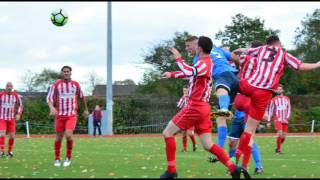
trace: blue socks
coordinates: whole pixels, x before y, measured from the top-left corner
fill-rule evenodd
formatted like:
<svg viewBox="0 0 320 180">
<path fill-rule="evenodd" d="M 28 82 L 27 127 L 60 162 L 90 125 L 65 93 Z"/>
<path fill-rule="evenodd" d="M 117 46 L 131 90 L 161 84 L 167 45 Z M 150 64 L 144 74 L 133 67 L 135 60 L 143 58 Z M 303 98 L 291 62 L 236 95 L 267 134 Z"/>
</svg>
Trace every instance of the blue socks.
<svg viewBox="0 0 320 180">
<path fill-rule="evenodd" d="M 255 143 L 254 142 L 252 149 L 252 156 L 255 162 L 256 166 L 256 168 L 262 168 L 262 165 L 260 159 L 260 153 L 258 147 L 259 146 Z"/>
<path fill-rule="evenodd" d="M 227 109 L 227 111 L 230 104 L 230 99 L 229 95 L 222 95 L 218 97 L 219 103 L 220 110 L 221 109 Z"/>
<path fill-rule="evenodd" d="M 218 127 L 218 134 L 217 143 L 219 147 L 224 148 L 225 142 L 226 142 L 227 134 L 227 127 L 223 126 L 219 126 L 221 127 Z"/>
<path fill-rule="evenodd" d="M 229 149 L 229 157 L 234 157 L 235 155 L 236 149 Z"/>
</svg>

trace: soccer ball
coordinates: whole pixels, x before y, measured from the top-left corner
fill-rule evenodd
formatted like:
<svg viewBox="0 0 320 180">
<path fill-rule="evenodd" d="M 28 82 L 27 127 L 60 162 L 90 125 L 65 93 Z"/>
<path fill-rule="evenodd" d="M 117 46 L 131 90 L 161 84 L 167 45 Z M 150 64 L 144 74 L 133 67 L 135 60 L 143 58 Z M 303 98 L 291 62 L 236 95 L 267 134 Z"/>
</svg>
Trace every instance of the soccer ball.
<svg viewBox="0 0 320 180">
<path fill-rule="evenodd" d="M 68 21 L 68 16 L 66 12 L 62 9 L 57 9 L 53 11 L 52 10 L 51 16 L 51 20 L 53 24 L 57 26 L 61 26 L 65 25 Z"/>
</svg>

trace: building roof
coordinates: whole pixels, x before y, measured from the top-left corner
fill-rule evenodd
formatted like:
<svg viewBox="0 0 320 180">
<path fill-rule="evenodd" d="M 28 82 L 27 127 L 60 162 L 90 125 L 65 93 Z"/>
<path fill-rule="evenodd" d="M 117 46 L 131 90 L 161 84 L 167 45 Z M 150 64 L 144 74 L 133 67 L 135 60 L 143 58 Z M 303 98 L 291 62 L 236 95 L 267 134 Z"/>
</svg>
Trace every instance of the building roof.
<svg viewBox="0 0 320 180">
<path fill-rule="evenodd" d="M 113 85 L 113 91 L 112 89 L 113 96 L 125 96 L 129 95 L 134 92 L 137 88 L 137 85 Z M 96 85 L 93 90 L 92 95 L 93 96 L 97 97 L 106 96 L 106 85 Z"/>
<path fill-rule="evenodd" d="M 27 92 L 15 91 L 23 97 L 45 97 L 47 96 L 47 92 Z M 5 91 L 5 89 L 0 89 L 0 92 Z"/>
</svg>

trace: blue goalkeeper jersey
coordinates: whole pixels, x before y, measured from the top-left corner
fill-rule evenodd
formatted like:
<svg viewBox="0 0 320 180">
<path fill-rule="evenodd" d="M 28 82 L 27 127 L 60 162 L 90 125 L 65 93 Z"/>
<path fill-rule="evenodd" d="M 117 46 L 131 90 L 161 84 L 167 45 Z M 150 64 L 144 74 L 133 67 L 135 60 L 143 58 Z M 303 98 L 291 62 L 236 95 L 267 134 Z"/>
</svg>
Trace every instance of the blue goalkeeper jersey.
<svg viewBox="0 0 320 180">
<path fill-rule="evenodd" d="M 231 66 L 228 61 L 231 60 L 231 53 L 222 49 L 223 48 L 214 47 L 211 52 L 210 54 L 213 61 L 213 65 L 212 76 L 215 80 L 218 76 L 218 75 L 226 71 L 237 72 L 238 72 L 238 70 Z M 198 59 L 199 59 L 198 56 L 195 56 L 194 59 L 194 64 L 197 63 Z"/>
</svg>

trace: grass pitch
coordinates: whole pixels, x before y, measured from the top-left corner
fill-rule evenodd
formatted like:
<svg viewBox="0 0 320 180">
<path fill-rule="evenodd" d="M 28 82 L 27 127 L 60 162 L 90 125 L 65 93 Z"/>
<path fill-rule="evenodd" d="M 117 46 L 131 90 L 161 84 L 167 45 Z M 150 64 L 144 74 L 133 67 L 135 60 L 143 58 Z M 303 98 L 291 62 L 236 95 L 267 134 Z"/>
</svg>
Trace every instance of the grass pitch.
<svg viewBox="0 0 320 180">
<path fill-rule="evenodd" d="M 157 137 L 99 138 L 75 138 L 75 143 L 73 153 L 72 163 L 70 167 L 54 167 L 53 138 L 16 138 L 14 149 L 15 158 L 0 158 L 0 178 L 157 178 L 166 170 L 166 158 L 163 137 Z M 320 178 L 320 137 L 314 136 L 309 137 L 287 137 L 283 147 L 284 154 L 280 155 L 275 154 L 275 137 L 257 137 L 256 139 L 260 149 L 264 173 L 260 175 L 253 175 L 254 167 L 254 162 L 251 158 L 249 170 L 253 178 Z M 232 178 L 226 174 L 226 168 L 220 163 L 211 164 L 206 161 L 209 153 L 203 150 L 200 146 L 196 152 L 191 151 L 191 142 L 188 138 L 188 152 L 182 153 L 181 135 L 176 137 L 177 147 L 177 169 L 179 178 Z M 65 139 L 62 146 L 62 158 L 65 154 Z M 198 137 L 196 142 L 200 143 Z"/>
</svg>

